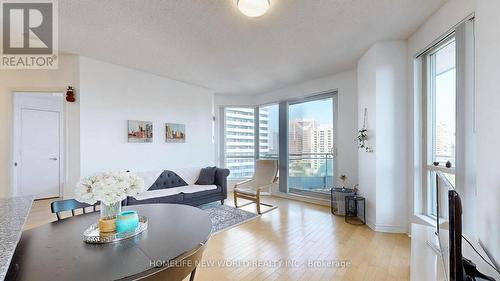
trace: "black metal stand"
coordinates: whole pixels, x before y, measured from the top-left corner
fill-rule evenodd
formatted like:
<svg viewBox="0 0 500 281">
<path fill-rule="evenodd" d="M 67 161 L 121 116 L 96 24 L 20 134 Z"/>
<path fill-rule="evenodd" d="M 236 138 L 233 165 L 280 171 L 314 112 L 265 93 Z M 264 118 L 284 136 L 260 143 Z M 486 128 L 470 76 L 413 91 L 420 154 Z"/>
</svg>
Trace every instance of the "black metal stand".
<svg viewBox="0 0 500 281">
<path fill-rule="evenodd" d="M 354 189 L 344 188 L 332 188 L 330 191 L 330 199 L 331 213 L 335 215 L 342 216 L 346 215 L 345 214 L 345 206 L 344 208 L 345 201 L 345 197 L 347 196 L 351 196 L 356 194 L 356 191 Z"/>
<path fill-rule="evenodd" d="M 364 225 L 366 222 L 365 197 L 355 195 L 353 196 L 345 196 L 345 222 L 347 223 L 359 225 Z"/>
</svg>

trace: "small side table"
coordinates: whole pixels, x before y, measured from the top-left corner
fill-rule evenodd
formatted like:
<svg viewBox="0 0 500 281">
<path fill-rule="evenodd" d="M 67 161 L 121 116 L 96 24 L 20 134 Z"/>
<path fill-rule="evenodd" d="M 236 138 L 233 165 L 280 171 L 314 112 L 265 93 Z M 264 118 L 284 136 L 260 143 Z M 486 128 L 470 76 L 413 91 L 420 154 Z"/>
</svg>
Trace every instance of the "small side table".
<svg viewBox="0 0 500 281">
<path fill-rule="evenodd" d="M 354 189 L 344 188 L 335 188 L 335 187 L 330 190 L 331 192 L 330 198 L 331 212 L 332 214 L 340 216 L 345 216 L 345 197 L 348 196 L 352 195 L 356 195 L 356 191 Z"/>
<path fill-rule="evenodd" d="M 356 195 L 351 196 L 345 196 L 345 222 L 352 224 L 360 225 L 364 225 L 366 222 L 365 199 L 364 197 Z"/>
</svg>

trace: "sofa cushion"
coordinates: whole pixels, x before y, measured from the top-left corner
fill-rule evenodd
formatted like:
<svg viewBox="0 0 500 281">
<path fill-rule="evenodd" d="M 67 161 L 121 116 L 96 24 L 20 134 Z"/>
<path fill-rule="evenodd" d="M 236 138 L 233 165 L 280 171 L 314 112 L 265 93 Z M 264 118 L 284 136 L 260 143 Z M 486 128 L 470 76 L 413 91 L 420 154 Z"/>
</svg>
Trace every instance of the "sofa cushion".
<svg viewBox="0 0 500 281">
<path fill-rule="evenodd" d="M 181 177 L 187 184 L 188 185 L 194 185 L 197 180 L 199 177 L 201 169 L 201 167 L 193 167 L 189 168 L 179 168 L 175 169 L 175 173 Z"/>
<path fill-rule="evenodd" d="M 186 186 L 188 184 L 181 177 L 174 172 L 167 170 L 166 170 L 162 172 L 158 178 L 148 190 L 151 191 L 155 190 L 168 189 L 174 188 L 182 186 Z"/>
<path fill-rule="evenodd" d="M 195 193 L 203 191 L 212 190 L 216 190 L 218 186 L 214 185 L 189 185 L 185 186 L 171 188 L 154 190 L 150 190 L 146 191 L 132 197 L 138 200 L 144 200 L 169 196 L 172 196 L 180 194 L 188 194 Z"/>
<path fill-rule="evenodd" d="M 198 185 L 213 185 L 215 181 L 215 176 L 217 168 L 215 166 L 213 167 L 208 167 L 201 169 L 199 177 L 195 184 Z"/>
<path fill-rule="evenodd" d="M 134 172 L 132 173 L 144 180 L 144 188 L 146 188 L 142 191 L 149 189 L 156 181 L 159 177 L 164 171 L 165 170 L 151 170 L 147 171 L 140 171 Z"/>
<path fill-rule="evenodd" d="M 190 194 L 199 192 L 203 191 L 212 190 L 216 190 L 218 187 L 215 185 L 189 185 L 187 186 L 179 187 L 180 192 L 184 193 L 185 194 Z"/>
<path fill-rule="evenodd" d="M 180 194 L 176 194 L 168 196 L 153 197 L 149 198 L 139 199 L 131 197 L 129 197 L 127 203 L 128 205 L 147 204 L 169 203 L 180 203 L 184 200 L 183 193 L 178 193 Z M 162 190 L 157 190 L 160 191 Z"/>
<path fill-rule="evenodd" d="M 214 186 L 216 187 L 215 189 L 203 190 L 198 191 L 193 193 L 184 193 L 184 199 L 185 201 L 194 200 L 200 198 L 206 197 L 211 195 L 220 193 L 222 192 L 222 188 L 219 186 Z"/>
</svg>

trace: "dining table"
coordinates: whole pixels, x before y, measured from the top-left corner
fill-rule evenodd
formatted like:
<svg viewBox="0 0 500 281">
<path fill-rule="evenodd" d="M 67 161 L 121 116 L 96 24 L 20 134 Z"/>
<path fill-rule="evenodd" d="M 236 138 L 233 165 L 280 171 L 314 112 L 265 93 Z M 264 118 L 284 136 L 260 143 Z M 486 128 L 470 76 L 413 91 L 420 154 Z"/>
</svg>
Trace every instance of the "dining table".
<svg viewBox="0 0 500 281">
<path fill-rule="evenodd" d="M 105 244 L 89 244 L 83 241 L 83 233 L 91 225 L 97 222 L 99 218 L 99 212 L 83 214 L 46 224 L 23 232 L 13 256 L 5 280 L 53 281 L 62 280 L 130 280 L 139 279 L 156 271 L 162 270 L 162 266 L 182 255 L 195 249 L 201 244 L 206 243 L 211 235 L 212 223 L 207 213 L 198 208 L 185 205 L 167 204 L 149 204 L 145 205 L 124 206 L 123 210 L 135 210 L 141 216 L 147 217 L 148 223 L 147 229 L 136 236 L 127 239 Z"/>
</svg>

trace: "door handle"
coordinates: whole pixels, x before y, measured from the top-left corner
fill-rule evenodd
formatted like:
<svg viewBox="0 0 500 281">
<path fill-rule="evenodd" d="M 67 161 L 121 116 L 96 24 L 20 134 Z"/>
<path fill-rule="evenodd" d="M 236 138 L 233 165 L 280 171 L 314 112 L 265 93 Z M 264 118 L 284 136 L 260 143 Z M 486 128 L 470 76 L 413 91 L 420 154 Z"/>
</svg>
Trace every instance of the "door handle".
<svg viewBox="0 0 500 281">
<path fill-rule="evenodd" d="M 49 160 L 57 161 L 59 159 L 56 157 L 52 157 L 54 158 L 49 158 Z"/>
</svg>

